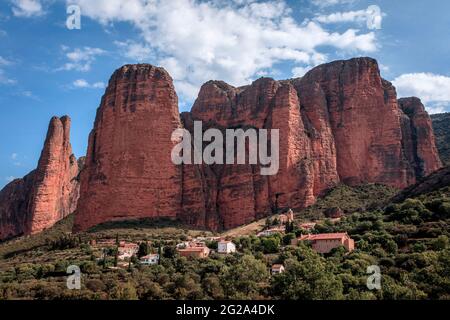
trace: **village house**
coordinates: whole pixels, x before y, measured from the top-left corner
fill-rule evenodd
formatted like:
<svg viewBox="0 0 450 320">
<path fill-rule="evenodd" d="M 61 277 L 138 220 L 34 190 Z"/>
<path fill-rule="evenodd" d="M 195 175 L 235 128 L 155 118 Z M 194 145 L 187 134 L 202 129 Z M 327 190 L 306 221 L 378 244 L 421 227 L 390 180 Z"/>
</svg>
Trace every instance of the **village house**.
<svg viewBox="0 0 450 320">
<path fill-rule="evenodd" d="M 302 223 L 304 224 L 300 224 L 299 226 L 301 229 L 308 230 L 313 230 L 315 228 L 316 224 L 317 223 Z"/>
<path fill-rule="evenodd" d="M 236 248 L 235 244 L 231 241 L 222 241 L 218 242 L 218 253 L 221 254 L 227 254 L 234 253 L 236 252 Z"/>
<path fill-rule="evenodd" d="M 208 247 L 204 246 L 193 246 L 195 247 L 178 248 L 177 250 L 180 255 L 184 257 L 204 258 L 208 257 L 210 253 L 210 249 Z"/>
<path fill-rule="evenodd" d="M 278 228 L 273 228 L 262 231 L 256 235 L 259 237 L 266 237 L 271 236 L 275 234 L 281 234 L 285 233 L 285 228 L 283 227 L 276 227 Z"/>
<path fill-rule="evenodd" d="M 208 241 L 210 242 L 219 241 L 223 238 L 219 237 L 198 237 L 194 239 L 194 242 L 204 242 Z"/>
<path fill-rule="evenodd" d="M 143 265 L 157 265 L 159 262 L 160 257 L 159 254 L 149 254 L 149 255 L 142 257 L 141 256 L 140 263 Z"/>
<path fill-rule="evenodd" d="M 330 233 L 328 234 L 314 234 L 303 235 L 296 239 L 292 240 L 292 244 L 295 245 L 300 241 L 307 241 L 311 242 L 313 250 L 319 253 L 323 254 L 328 253 L 333 249 L 342 246 L 349 252 L 353 251 L 355 248 L 354 240 L 346 233 Z"/>
<path fill-rule="evenodd" d="M 98 240 L 93 239 L 90 241 L 90 245 L 94 247 L 113 247 L 117 245 L 116 240 L 112 239 L 108 239 Z"/>
<path fill-rule="evenodd" d="M 123 241 L 121 241 L 118 247 L 118 259 L 121 260 L 129 259 L 130 258 L 137 254 L 139 247 L 137 244 L 133 243 L 127 243 Z"/>
<path fill-rule="evenodd" d="M 294 214 L 292 210 L 290 208 L 288 212 L 284 214 L 280 214 L 277 218 L 280 224 L 285 224 L 290 223 L 294 221 Z"/>
<path fill-rule="evenodd" d="M 272 266 L 271 273 L 272 275 L 279 274 L 283 273 L 285 270 L 284 266 L 281 264 L 275 264 Z"/>
<path fill-rule="evenodd" d="M 182 242 L 176 245 L 177 249 L 181 249 L 193 247 L 205 247 L 206 245 L 207 244 L 203 241 L 200 241 L 195 240 L 191 241 L 188 241 Z"/>
</svg>

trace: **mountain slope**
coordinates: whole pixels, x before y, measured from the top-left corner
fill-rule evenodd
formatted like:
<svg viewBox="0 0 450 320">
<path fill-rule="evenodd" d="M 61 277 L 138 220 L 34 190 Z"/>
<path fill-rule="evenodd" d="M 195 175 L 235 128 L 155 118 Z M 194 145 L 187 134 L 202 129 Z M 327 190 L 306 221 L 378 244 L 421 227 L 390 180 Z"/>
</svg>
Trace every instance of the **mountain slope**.
<svg viewBox="0 0 450 320">
<path fill-rule="evenodd" d="M 431 116 L 432 121 L 436 139 L 436 142 L 442 162 L 446 165 L 450 165 L 450 113 L 446 113 L 442 114 L 436 114 Z"/>
</svg>

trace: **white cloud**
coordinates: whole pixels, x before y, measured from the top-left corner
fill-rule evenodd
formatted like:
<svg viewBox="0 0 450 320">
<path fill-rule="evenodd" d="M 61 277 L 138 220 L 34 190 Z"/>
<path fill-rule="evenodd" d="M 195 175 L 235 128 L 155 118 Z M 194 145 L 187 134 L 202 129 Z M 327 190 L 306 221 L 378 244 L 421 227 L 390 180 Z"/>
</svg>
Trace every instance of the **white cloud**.
<svg viewBox="0 0 450 320">
<path fill-rule="evenodd" d="M 114 42 L 118 47 L 123 49 L 124 51 L 122 55 L 134 61 L 135 62 L 143 62 L 151 57 L 152 53 L 152 49 L 148 46 L 143 44 L 131 41 L 122 42 L 118 41 Z"/>
<path fill-rule="evenodd" d="M 12 153 L 10 157 L 11 162 L 13 166 L 20 167 L 22 166 L 22 162 L 21 162 L 19 154 L 15 153 Z"/>
<path fill-rule="evenodd" d="M 446 104 L 443 104 L 440 103 L 429 105 L 426 107 L 429 114 L 438 114 L 448 112 L 450 111 L 450 102 Z"/>
<path fill-rule="evenodd" d="M 356 23 L 366 23 L 369 29 L 380 29 L 384 15 L 381 11 L 379 7 L 375 6 L 369 6 L 368 8 L 363 10 L 342 12 L 337 12 L 327 15 L 320 15 L 315 17 L 314 20 L 324 24 L 349 23 L 349 22 Z"/>
<path fill-rule="evenodd" d="M 4 70 L 0 69 L 0 85 L 13 85 L 17 84 L 17 80 L 9 78 L 7 75 L 6 76 Z"/>
<path fill-rule="evenodd" d="M 338 5 L 349 4 L 356 2 L 358 0 L 312 0 L 312 2 L 313 4 L 322 8 L 332 6 Z"/>
<path fill-rule="evenodd" d="M 13 5 L 12 9 L 13 13 L 16 17 L 27 17 L 40 16 L 44 14 L 44 10 L 42 5 L 40 1 L 38 0 L 13 0 Z"/>
<path fill-rule="evenodd" d="M 40 98 L 37 96 L 31 91 L 26 90 L 21 92 L 18 94 L 24 97 L 32 99 L 38 101 L 40 101 Z"/>
<path fill-rule="evenodd" d="M 13 176 L 9 176 L 4 179 L 8 182 L 11 182 L 15 180 L 17 178 Z"/>
<path fill-rule="evenodd" d="M 6 59 L 1 56 L 0 57 L 0 66 L 8 66 L 12 64 L 12 62 L 10 62 L 10 61 Z"/>
<path fill-rule="evenodd" d="M 427 110 L 431 113 L 439 113 L 445 111 L 445 107 L 450 107 L 450 77 L 429 73 L 411 73 L 409 74 L 404 74 L 393 80 L 393 83 L 397 89 L 400 97 L 404 97 L 415 96 L 421 98 L 423 102 L 427 107 Z"/>
<path fill-rule="evenodd" d="M 84 47 L 82 48 L 76 48 L 72 50 L 66 46 L 62 46 L 62 49 L 65 55 L 68 60 L 63 66 L 57 69 L 58 70 L 72 71 L 72 70 L 84 72 L 87 72 L 91 70 L 92 62 L 93 64 L 98 56 L 103 55 L 107 52 L 99 48 Z"/>
<path fill-rule="evenodd" d="M 83 79 L 77 79 L 79 80 L 75 80 L 72 85 L 76 88 L 80 88 L 99 89 L 104 89 L 105 87 L 105 83 L 101 82 L 97 82 L 93 83 L 92 84 L 87 81 Z"/>
<path fill-rule="evenodd" d="M 311 67 L 303 67 L 299 66 L 292 69 L 292 74 L 294 78 L 296 78 L 303 77 L 310 69 L 311 71 Z"/>
<path fill-rule="evenodd" d="M 375 33 L 361 33 L 351 28 L 342 33 L 326 31 L 319 23 L 312 21 L 301 23 L 296 22 L 292 15 L 292 11 L 283 0 L 267 0 L 258 2 L 251 0 L 236 0 L 232 1 L 218 0 L 205 1 L 193 0 L 152 1 L 144 0 L 68 0 L 68 2 L 80 5 L 83 15 L 107 25 L 119 22 L 127 22 L 137 29 L 142 42 L 130 41 L 119 44 L 125 55 L 136 60 L 151 58 L 151 62 L 165 67 L 173 75 L 178 92 L 185 98 L 194 99 L 201 84 L 210 79 L 221 79 L 235 85 L 247 84 L 259 74 L 273 68 L 276 63 L 288 61 L 303 65 L 315 65 L 327 60 L 326 55 L 320 52 L 319 48 L 328 46 L 347 51 L 372 52 L 377 49 Z"/>
</svg>

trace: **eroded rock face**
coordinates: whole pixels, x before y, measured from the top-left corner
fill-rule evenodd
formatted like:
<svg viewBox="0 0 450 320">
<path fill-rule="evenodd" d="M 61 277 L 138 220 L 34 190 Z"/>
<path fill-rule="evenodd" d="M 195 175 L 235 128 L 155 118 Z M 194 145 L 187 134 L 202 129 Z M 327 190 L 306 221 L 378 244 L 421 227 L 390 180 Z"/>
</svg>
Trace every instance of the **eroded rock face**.
<svg viewBox="0 0 450 320">
<path fill-rule="evenodd" d="M 17 179 L 5 187 L 0 193 L 0 240 L 21 235 L 35 234 L 49 228 L 75 210 L 79 195 L 79 182 L 77 178 L 79 171 L 78 163 L 72 152 L 70 141 L 70 118 L 66 116 L 61 118 L 55 117 L 51 119 L 47 135 L 37 169 L 22 179 Z"/>
<path fill-rule="evenodd" d="M 182 172 L 180 167 L 173 164 L 171 160 L 171 151 L 175 144 L 171 139 L 172 132 L 181 126 L 178 108 L 178 100 L 170 76 L 164 69 L 146 65 L 127 65 L 116 71 L 112 77 L 97 113 L 94 128 L 90 135 L 85 167 L 81 175 L 81 195 L 75 221 L 75 230 L 83 230 L 105 221 L 142 218 L 147 217 L 176 217 L 181 209 Z"/>
<path fill-rule="evenodd" d="M 0 240 L 4 240 L 10 238 L 27 234 L 29 229 L 29 224 L 30 218 L 28 213 L 28 209 L 30 197 L 33 186 L 35 171 L 33 171 L 23 178 L 14 180 L 6 186 L 0 192 Z"/>
<path fill-rule="evenodd" d="M 441 166 L 434 144 L 433 132 L 426 111 L 416 103 L 398 102 L 395 89 L 390 83 L 381 78 L 377 62 L 369 58 L 359 58 L 346 61 L 338 61 L 315 68 L 302 78 L 283 81 L 263 78 L 248 86 L 236 88 L 221 81 L 211 81 L 203 85 L 191 112 L 178 115 L 177 100 L 170 76 L 162 69 L 147 65 L 125 66 L 114 73 L 98 112 L 94 129 L 90 137 L 86 166 L 82 176 L 81 197 L 76 219 L 76 230 L 84 230 L 104 221 L 149 217 L 167 217 L 178 218 L 190 225 L 218 230 L 231 228 L 247 223 L 281 209 L 306 207 L 314 203 L 321 193 L 340 182 L 355 185 L 365 183 L 381 183 L 401 188 L 411 185 L 419 178 Z M 183 127 L 193 133 L 194 121 L 202 121 L 204 130 L 212 127 L 223 131 L 228 128 L 280 130 L 280 169 L 276 176 L 261 176 L 259 165 L 173 165 L 169 157 L 174 144 L 170 139 L 173 130 Z"/>
<path fill-rule="evenodd" d="M 400 121 L 401 111 L 398 107 L 395 90 L 390 83 L 381 78 L 377 62 L 369 57 L 344 61 L 338 61 L 320 66 L 312 70 L 296 83 L 297 90 L 300 96 L 302 105 L 307 109 L 315 110 L 317 104 L 320 111 L 325 103 L 328 114 L 322 117 L 328 118 L 328 125 L 333 135 L 336 152 L 337 173 L 342 182 L 353 185 L 368 182 L 378 182 L 402 188 L 415 182 L 409 173 L 411 169 L 405 161 L 402 149 L 402 135 Z M 318 86 L 317 93 L 311 97 L 311 86 Z M 318 96 L 322 99 L 318 104 Z M 313 114 L 312 118 L 318 116 Z"/>
<path fill-rule="evenodd" d="M 399 105 L 404 114 L 402 124 L 402 130 L 410 133 L 404 135 L 405 154 L 410 163 L 410 166 L 414 169 L 416 177 L 424 177 L 429 175 L 442 167 L 435 141 L 435 137 L 433 133 L 433 127 L 431 119 L 420 99 L 413 97 L 399 99 Z"/>
</svg>

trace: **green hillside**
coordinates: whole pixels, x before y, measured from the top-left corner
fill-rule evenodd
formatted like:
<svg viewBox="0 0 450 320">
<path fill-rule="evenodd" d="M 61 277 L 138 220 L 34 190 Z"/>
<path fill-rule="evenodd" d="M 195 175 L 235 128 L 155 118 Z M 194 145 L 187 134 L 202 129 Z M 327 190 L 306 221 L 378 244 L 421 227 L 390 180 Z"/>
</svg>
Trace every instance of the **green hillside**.
<svg viewBox="0 0 450 320">
<path fill-rule="evenodd" d="M 302 243 L 298 246 L 289 246 L 289 239 L 303 231 L 294 227 L 292 234 L 259 238 L 253 235 L 237 236 L 233 239 L 239 252 L 226 256 L 214 254 L 205 259 L 189 259 L 179 256 L 175 249 L 175 244 L 191 237 L 212 235 L 207 232 L 189 230 L 171 221 L 153 222 L 122 222 L 103 225 L 83 234 L 74 236 L 69 233 L 72 217 L 67 218 L 54 228 L 39 235 L 0 244 L 0 299 L 139 299 L 143 300 L 166 299 L 327 299 L 349 300 L 360 299 L 450 299 L 450 289 L 448 277 L 450 273 L 450 188 L 446 187 L 383 207 L 379 205 L 392 195 L 391 189 L 375 185 L 356 188 L 339 187 L 331 191 L 313 207 L 298 215 L 298 219 L 306 220 L 307 216 L 319 218 L 314 233 L 348 232 L 356 243 L 356 250 L 348 254 L 338 247 L 329 254 L 319 255 L 308 245 Z M 93 239 L 118 239 L 144 243 L 148 252 L 157 252 L 163 247 L 160 265 L 142 267 L 134 258 L 124 266 L 115 267 L 114 250 L 106 251 L 90 244 Z M 66 267 L 74 264 L 81 267 L 82 275 L 82 289 L 71 291 L 66 288 Z M 382 275 L 382 286 L 380 290 L 370 290 L 366 287 L 368 266 L 380 266 Z M 339 222 L 322 218 L 322 211 L 328 207 L 339 206 L 346 214 Z M 275 262 L 285 264 L 286 273 L 271 276 L 269 270 Z"/>
</svg>

